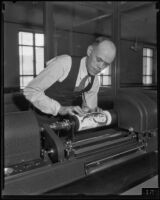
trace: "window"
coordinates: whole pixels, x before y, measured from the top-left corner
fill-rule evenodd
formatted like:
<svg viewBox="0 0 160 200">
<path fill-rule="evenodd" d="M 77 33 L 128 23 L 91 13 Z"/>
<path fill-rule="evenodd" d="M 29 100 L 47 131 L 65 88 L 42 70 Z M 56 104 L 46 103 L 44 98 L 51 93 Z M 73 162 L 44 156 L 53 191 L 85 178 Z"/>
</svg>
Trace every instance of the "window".
<svg viewBox="0 0 160 200">
<path fill-rule="evenodd" d="M 37 76 L 44 67 L 44 34 L 31 32 L 19 32 L 18 38 L 19 40 L 19 60 L 20 80 L 20 89 L 23 89 L 33 78 Z"/>
<path fill-rule="evenodd" d="M 109 65 L 109 66 L 99 73 L 98 75 L 100 83 L 100 86 L 110 86 L 111 84 L 111 65 Z"/>
<path fill-rule="evenodd" d="M 143 84 L 145 85 L 152 84 L 152 80 L 153 64 L 153 49 L 149 48 L 143 48 Z"/>
</svg>

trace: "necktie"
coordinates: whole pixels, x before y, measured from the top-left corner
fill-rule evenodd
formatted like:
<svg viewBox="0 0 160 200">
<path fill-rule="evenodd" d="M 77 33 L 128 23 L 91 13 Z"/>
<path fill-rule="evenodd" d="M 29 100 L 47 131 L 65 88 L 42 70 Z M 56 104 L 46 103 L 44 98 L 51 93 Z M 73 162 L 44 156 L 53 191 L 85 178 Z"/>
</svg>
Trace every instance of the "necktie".
<svg viewBox="0 0 160 200">
<path fill-rule="evenodd" d="M 79 87 L 75 89 L 77 90 L 75 91 L 81 91 L 82 93 L 86 92 L 90 90 L 93 84 L 95 76 L 87 75 L 82 79 L 82 81 L 80 83 Z M 91 80 L 87 86 L 85 88 L 85 84 L 86 80 L 90 77 L 91 77 Z"/>
</svg>

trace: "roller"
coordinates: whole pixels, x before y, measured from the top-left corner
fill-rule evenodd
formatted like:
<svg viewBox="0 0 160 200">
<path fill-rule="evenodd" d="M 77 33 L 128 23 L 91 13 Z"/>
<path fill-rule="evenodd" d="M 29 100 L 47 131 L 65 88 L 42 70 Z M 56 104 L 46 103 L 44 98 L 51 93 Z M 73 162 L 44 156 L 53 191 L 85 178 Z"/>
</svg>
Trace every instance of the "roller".
<svg viewBox="0 0 160 200">
<path fill-rule="evenodd" d="M 117 121 L 117 116 L 115 112 L 116 111 L 110 110 L 106 110 L 102 112 L 94 112 L 88 113 L 83 116 L 76 115 L 76 114 L 72 116 L 67 119 L 65 119 L 62 121 L 58 122 L 58 121 L 53 123 L 49 125 L 51 129 L 58 130 L 69 130 L 74 127 L 74 131 L 81 131 L 93 128 L 101 127 L 106 126 L 112 125 L 116 123 Z"/>
</svg>

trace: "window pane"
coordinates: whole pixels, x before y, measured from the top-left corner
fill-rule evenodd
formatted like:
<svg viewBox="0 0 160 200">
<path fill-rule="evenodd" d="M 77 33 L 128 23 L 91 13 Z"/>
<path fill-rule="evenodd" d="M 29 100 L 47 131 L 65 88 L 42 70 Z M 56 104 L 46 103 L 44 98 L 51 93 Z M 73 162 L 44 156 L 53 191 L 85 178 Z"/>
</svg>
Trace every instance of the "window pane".
<svg viewBox="0 0 160 200">
<path fill-rule="evenodd" d="M 143 57 L 143 75 L 152 75 L 153 63 L 153 61 L 151 57 Z"/>
<path fill-rule="evenodd" d="M 98 75 L 99 83 L 101 87 L 102 84 L 102 80 L 103 76 L 102 75 Z"/>
<path fill-rule="evenodd" d="M 103 76 L 102 86 L 103 85 L 111 85 L 111 76 Z"/>
<path fill-rule="evenodd" d="M 110 75 L 111 73 L 111 65 L 109 66 L 99 73 L 105 75 Z"/>
<path fill-rule="evenodd" d="M 20 63 L 20 74 L 23 75 L 23 74 L 25 75 L 29 75 L 33 74 L 33 47 L 19 46 Z"/>
<path fill-rule="evenodd" d="M 143 76 L 143 84 L 152 84 L 152 76 Z"/>
<path fill-rule="evenodd" d="M 153 57 L 153 49 L 149 48 L 143 48 L 143 56 L 152 57 Z"/>
<path fill-rule="evenodd" d="M 152 57 L 153 55 L 153 49 L 151 49 L 147 48 L 147 56 Z"/>
<path fill-rule="evenodd" d="M 146 76 L 143 76 L 143 84 L 146 84 Z"/>
<path fill-rule="evenodd" d="M 36 47 L 36 75 L 40 73 L 40 70 L 41 72 L 44 68 L 44 48 L 38 47 L 40 48 Z"/>
<path fill-rule="evenodd" d="M 19 63 L 20 75 L 23 75 L 23 65 L 22 60 L 23 62 L 22 56 L 23 58 L 22 49 L 20 45 L 19 48 Z"/>
<path fill-rule="evenodd" d="M 21 76 L 20 79 L 20 88 L 22 89 L 28 85 L 29 83 L 33 78 L 33 76 Z"/>
<path fill-rule="evenodd" d="M 146 75 L 152 75 L 152 58 L 148 57 L 147 58 L 147 66 Z"/>
<path fill-rule="evenodd" d="M 143 75 L 146 75 L 147 65 L 147 57 L 143 57 Z"/>
<path fill-rule="evenodd" d="M 143 48 L 143 56 L 147 56 L 147 48 Z"/>
<path fill-rule="evenodd" d="M 19 32 L 19 44 L 28 45 L 33 45 L 33 33 L 23 32 Z"/>
<path fill-rule="evenodd" d="M 44 34 L 35 34 L 35 45 L 38 46 L 44 46 Z"/>
</svg>

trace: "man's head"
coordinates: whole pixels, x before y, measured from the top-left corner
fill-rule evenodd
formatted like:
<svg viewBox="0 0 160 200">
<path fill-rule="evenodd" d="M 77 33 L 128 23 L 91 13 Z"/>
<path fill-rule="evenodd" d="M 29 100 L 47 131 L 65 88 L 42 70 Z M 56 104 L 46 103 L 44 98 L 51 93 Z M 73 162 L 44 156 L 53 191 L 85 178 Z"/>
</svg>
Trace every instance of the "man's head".
<svg viewBox="0 0 160 200">
<path fill-rule="evenodd" d="M 91 75 L 95 75 L 102 71 L 104 69 L 112 63 L 115 57 L 116 53 L 116 48 L 114 44 L 111 40 L 108 39 L 103 37 L 100 37 L 96 39 L 96 40 L 93 44 L 88 47 L 87 51 L 87 55 L 86 64 L 88 72 Z"/>
</svg>

